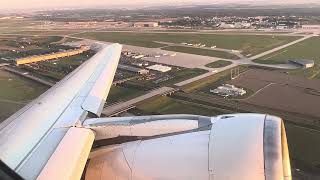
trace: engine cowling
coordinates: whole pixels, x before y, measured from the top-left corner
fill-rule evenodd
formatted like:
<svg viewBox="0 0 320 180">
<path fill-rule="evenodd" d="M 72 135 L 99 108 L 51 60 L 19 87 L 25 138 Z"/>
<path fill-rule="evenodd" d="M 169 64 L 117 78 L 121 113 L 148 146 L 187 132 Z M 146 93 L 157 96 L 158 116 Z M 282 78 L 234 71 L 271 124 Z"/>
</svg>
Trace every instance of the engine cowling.
<svg viewBox="0 0 320 180">
<path fill-rule="evenodd" d="M 90 155 L 90 162 L 86 172 L 86 179 L 126 179 L 130 178 L 135 180 L 142 179 L 238 179 L 253 179 L 257 180 L 261 179 L 265 180 L 282 179 L 291 180 L 291 174 L 289 156 L 285 130 L 283 122 L 280 118 L 274 116 L 259 114 L 233 114 L 207 118 L 199 118 L 201 122 L 197 128 L 184 131 L 180 133 L 175 132 L 167 134 L 162 133 L 158 135 L 153 134 L 145 134 L 136 141 L 102 147 L 94 150 Z M 135 117 L 136 123 L 131 119 L 129 124 L 136 125 L 140 123 L 145 123 L 143 127 L 148 128 L 148 123 L 157 121 L 157 117 L 153 116 L 152 120 L 144 121 L 145 117 L 138 121 L 139 117 Z M 168 124 L 171 118 L 168 116 L 158 119 L 167 121 Z M 120 123 L 113 123 L 113 125 L 118 124 L 119 126 L 128 125 L 123 121 Z M 180 120 L 184 118 L 186 122 L 190 121 L 185 114 Z M 179 119 L 177 115 L 173 115 L 171 119 Z M 210 121 L 209 126 L 204 123 L 204 121 Z M 99 126 L 106 126 L 102 122 L 101 120 Z M 192 117 L 192 122 L 196 119 Z M 94 126 L 99 127 L 96 123 Z M 141 130 L 141 126 L 137 126 Z"/>
</svg>

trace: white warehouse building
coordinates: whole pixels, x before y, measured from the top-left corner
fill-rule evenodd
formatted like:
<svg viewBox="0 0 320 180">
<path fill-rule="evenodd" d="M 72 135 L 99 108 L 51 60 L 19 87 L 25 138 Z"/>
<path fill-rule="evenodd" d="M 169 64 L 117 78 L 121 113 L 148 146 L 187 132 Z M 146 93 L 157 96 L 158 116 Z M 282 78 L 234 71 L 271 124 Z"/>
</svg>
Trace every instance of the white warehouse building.
<svg viewBox="0 0 320 180">
<path fill-rule="evenodd" d="M 135 22 L 134 25 L 134 27 L 158 27 L 159 25 L 159 23 L 157 22 Z"/>
<path fill-rule="evenodd" d="M 153 65 L 146 68 L 152 70 L 153 70 L 161 72 L 167 72 L 173 69 L 171 67 L 158 64 L 155 64 L 157 65 Z"/>
<path fill-rule="evenodd" d="M 215 89 L 210 89 L 210 92 L 216 94 L 217 94 L 224 97 L 235 96 L 241 96 L 247 93 L 246 92 L 244 89 L 236 87 L 233 85 L 227 84 L 223 84 L 225 85 L 220 86 Z"/>
</svg>

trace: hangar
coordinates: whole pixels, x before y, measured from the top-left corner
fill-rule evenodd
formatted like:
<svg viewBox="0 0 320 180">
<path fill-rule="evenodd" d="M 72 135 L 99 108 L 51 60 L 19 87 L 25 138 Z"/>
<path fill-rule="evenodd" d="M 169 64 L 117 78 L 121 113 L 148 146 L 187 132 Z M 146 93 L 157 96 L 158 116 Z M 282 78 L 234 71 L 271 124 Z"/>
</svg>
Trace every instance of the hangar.
<svg viewBox="0 0 320 180">
<path fill-rule="evenodd" d="M 290 63 L 303 67 L 301 68 L 305 68 L 305 69 L 313 67 L 315 63 L 314 62 L 313 60 L 303 59 L 292 59 L 288 61 L 290 62 L 288 63 Z"/>
</svg>

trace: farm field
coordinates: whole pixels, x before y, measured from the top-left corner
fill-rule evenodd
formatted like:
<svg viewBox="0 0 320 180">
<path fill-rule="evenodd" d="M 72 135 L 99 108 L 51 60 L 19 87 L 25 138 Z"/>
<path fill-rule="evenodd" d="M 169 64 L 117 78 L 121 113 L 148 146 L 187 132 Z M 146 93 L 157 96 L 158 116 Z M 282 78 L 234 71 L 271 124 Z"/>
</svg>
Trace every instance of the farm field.
<svg viewBox="0 0 320 180">
<path fill-rule="evenodd" d="M 267 64 L 281 64 L 286 63 L 290 59 L 307 59 L 314 60 L 316 65 L 312 68 L 306 69 L 301 69 L 293 70 L 289 71 L 290 74 L 303 76 L 309 79 L 320 79 L 320 53 L 319 49 L 320 45 L 320 38 L 318 37 L 313 37 L 311 38 L 294 45 L 276 52 L 263 57 L 254 61 L 258 63 Z"/>
<path fill-rule="evenodd" d="M 320 117 L 320 112 L 318 107 L 320 106 L 320 80 L 308 80 L 301 77 L 294 76 L 274 71 L 259 70 L 255 69 L 252 69 L 242 74 L 237 78 L 229 82 L 234 85 L 247 88 L 252 90 L 256 92 L 245 100 L 247 103 L 264 107 L 277 109 L 289 112 L 304 114 L 315 117 Z"/>
<path fill-rule="evenodd" d="M 165 45 L 155 42 L 158 41 L 162 42 L 181 43 L 200 43 L 205 44 L 210 47 L 211 46 L 216 46 L 219 48 L 231 49 L 238 50 L 242 51 L 245 56 L 249 54 L 254 55 L 259 53 L 287 43 L 295 40 L 301 38 L 296 36 L 281 36 L 273 35 L 275 36 L 265 35 L 251 35 L 243 34 L 239 35 L 231 34 L 226 35 L 222 34 L 206 34 L 184 33 L 147 33 L 125 32 L 88 32 L 84 33 L 78 34 L 74 36 L 93 39 L 104 41 L 116 42 L 131 45 L 147 47 L 155 48 L 164 46 Z"/>
</svg>

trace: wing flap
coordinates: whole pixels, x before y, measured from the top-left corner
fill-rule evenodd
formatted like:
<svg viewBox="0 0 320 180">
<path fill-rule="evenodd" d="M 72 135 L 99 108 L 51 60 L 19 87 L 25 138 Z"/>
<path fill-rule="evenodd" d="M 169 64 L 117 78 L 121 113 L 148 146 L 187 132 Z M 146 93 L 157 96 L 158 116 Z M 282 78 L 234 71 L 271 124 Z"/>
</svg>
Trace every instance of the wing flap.
<svg viewBox="0 0 320 180">
<path fill-rule="evenodd" d="M 96 115 L 96 116 L 100 116 L 107 97 L 109 93 L 117 67 L 119 59 L 120 59 L 120 55 L 119 50 L 121 53 L 121 46 L 115 46 L 113 50 L 112 51 L 108 51 L 108 54 L 104 54 L 106 55 L 108 60 L 107 61 L 103 61 L 99 66 L 98 70 L 95 72 L 93 74 L 87 83 L 93 85 L 91 89 L 83 103 L 82 106 L 83 109 Z"/>
<path fill-rule="evenodd" d="M 95 136 L 92 130 L 81 128 L 70 128 L 67 133 L 61 141 L 58 146 L 55 152 L 53 153 L 48 162 L 43 169 L 40 174 L 37 178 L 37 180 L 52 180 L 75 179 L 80 179 L 88 158 Z M 73 142 L 77 141 L 77 143 Z"/>
</svg>

